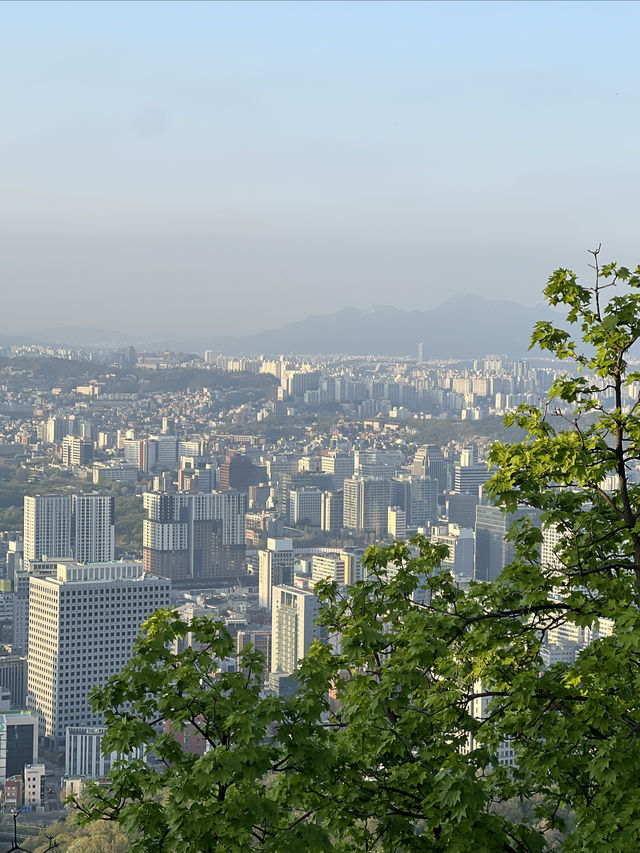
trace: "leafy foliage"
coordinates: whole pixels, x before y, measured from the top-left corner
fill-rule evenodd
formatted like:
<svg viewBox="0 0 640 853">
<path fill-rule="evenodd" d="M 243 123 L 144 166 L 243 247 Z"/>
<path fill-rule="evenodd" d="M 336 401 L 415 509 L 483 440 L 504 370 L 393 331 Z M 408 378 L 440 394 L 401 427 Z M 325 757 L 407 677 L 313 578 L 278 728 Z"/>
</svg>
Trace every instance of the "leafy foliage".
<svg viewBox="0 0 640 853">
<path fill-rule="evenodd" d="M 132 851 L 356 850 L 539 853 L 556 847 L 568 851 L 636 851 L 640 845 L 640 490 L 631 473 L 640 459 L 640 399 L 635 390 L 640 374 L 628 369 L 629 351 L 640 335 L 640 269 L 600 265 L 594 252 L 594 286 L 585 288 L 568 269 L 554 272 L 544 293 L 550 304 L 564 308 L 573 333 L 546 322 L 537 324 L 532 342 L 577 368 L 556 380 L 544 408 L 522 407 L 508 419 L 526 433 L 521 442 L 493 445 L 490 458 L 497 471 L 487 488 L 494 502 L 508 512 L 526 505 L 538 511 L 544 528 L 559 535 L 552 558 L 541 559 L 542 532 L 525 517 L 508 532 L 514 557 L 496 581 L 459 588 L 440 564 L 445 552 L 422 538 L 366 551 L 366 578 L 345 591 L 328 581 L 315 589 L 324 602 L 320 619 L 333 641 L 314 646 L 297 671 L 298 693 L 286 700 L 262 694 L 259 681 L 263 660 L 253 649 L 242 653 L 240 673 L 225 673 L 219 662 L 232 652 L 232 641 L 221 625 L 197 619 L 190 627 L 169 613 L 158 613 L 147 625 L 128 667 L 94 695 L 94 708 L 104 710 L 109 728 L 106 747 L 126 753 L 146 745 L 163 763 L 159 771 L 138 760 L 123 764 L 113 775 L 111 791 L 95 789 L 84 809 L 86 818 L 112 818 L 139 835 L 132 842 Z M 588 640 L 575 660 L 544 666 L 542 649 L 558 633 Z M 203 756 L 183 755 L 171 730 L 158 735 L 158 727 L 170 720 L 174 731 L 188 724 L 201 732 L 210 749 Z M 195 644 L 174 655 L 171 645 L 191 632 Z M 513 750 L 514 762 L 507 767 L 498 760 L 503 747 Z M 604 480 L 615 474 L 619 487 L 605 490 Z M 605 303 L 604 288 L 623 289 Z"/>
<path fill-rule="evenodd" d="M 235 644 L 223 625 L 201 617 L 188 624 L 170 612 L 158 612 L 146 624 L 145 632 L 138 640 L 132 660 L 122 672 L 93 693 L 93 708 L 104 709 L 109 729 L 102 748 L 128 755 L 152 747 L 160 769 L 152 769 L 141 757 L 121 763 L 108 792 L 95 785 L 89 792 L 90 800 L 80 806 L 87 818 L 115 818 L 132 837 L 131 850 L 239 851 L 271 846 L 274 835 L 291 828 L 292 846 L 272 848 L 298 850 L 302 839 L 314 831 L 301 822 L 297 832 L 290 825 L 300 822 L 291 816 L 289 807 L 272 796 L 269 774 L 282 771 L 289 759 L 281 746 L 286 727 L 276 737 L 274 727 L 288 725 L 296 742 L 303 731 L 310 734 L 309 719 L 322 735 L 323 727 L 315 722 L 322 708 L 312 701 L 304 709 L 272 696 L 261 697 L 261 677 L 265 660 L 259 652 L 248 648 L 239 655 L 240 672 L 225 672 L 218 662 L 232 655 Z M 208 750 L 202 755 L 182 751 L 174 733 L 188 726 L 200 735 Z M 175 654 L 176 639 L 189 643 Z M 313 738 L 302 749 L 311 751 Z"/>
</svg>

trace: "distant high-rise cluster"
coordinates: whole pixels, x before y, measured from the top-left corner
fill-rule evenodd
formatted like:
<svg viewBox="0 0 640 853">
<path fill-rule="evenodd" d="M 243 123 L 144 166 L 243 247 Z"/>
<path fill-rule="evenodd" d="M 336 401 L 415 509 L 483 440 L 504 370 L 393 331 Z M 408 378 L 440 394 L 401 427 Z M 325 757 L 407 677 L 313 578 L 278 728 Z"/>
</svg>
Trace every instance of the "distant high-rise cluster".
<svg viewBox="0 0 640 853">
<path fill-rule="evenodd" d="M 244 574 L 246 493 L 233 489 L 214 492 L 147 492 L 143 497 L 146 516 L 143 521 L 143 564 L 147 572 L 174 579 L 201 578 Z"/>
</svg>

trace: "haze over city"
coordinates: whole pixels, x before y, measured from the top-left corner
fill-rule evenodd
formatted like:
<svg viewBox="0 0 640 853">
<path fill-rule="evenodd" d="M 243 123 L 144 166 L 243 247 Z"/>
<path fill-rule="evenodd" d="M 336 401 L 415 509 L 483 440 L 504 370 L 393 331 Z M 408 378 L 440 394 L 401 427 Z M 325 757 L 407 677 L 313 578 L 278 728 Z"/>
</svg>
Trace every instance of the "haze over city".
<svg viewBox="0 0 640 853">
<path fill-rule="evenodd" d="M 637 137 L 640 118 L 636 39 L 640 9 L 629 3 L 37 3 L 3 3 L 0 7 L 0 71 L 3 117 L 0 211 L 4 312 L 14 333 L 40 334 L 62 326 L 96 325 L 128 336 L 142 327 L 151 335 L 254 332 L 350 306 L 391 305 L 400 309 L 431 309 L 457 292 L 536 305 L 549 270 L 561 264 L 584 269 L 587 250 L 602 240 L 606 257 L 628 262 L 635 240 L 633 192 L 638 179 Z"/>
</svg>

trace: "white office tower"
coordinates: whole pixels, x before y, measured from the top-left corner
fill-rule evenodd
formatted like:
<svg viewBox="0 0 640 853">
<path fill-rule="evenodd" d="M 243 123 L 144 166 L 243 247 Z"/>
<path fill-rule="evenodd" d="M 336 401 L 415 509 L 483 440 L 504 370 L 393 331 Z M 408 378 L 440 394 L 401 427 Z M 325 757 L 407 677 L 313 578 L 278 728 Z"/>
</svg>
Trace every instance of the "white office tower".
<svg viewBox="0 0 640 853">
<path fill-rule="evenodd" d="M 312 557 L 312 569 L 311 573 L 312 585 L 324 580 L 335 581 L 341 586 L 346 586 L 353 582 L 350 576 L 351 563 L 345 554 L 338 552 L 315 554 Z"/>
<path fill-rule="evenodd" d="M 66 560 L 72 558 L 78 562 L 89 562 L 112 561 L 114 557 L 114 497 L 96 494 L 77 495 L 50 495 L 28 496 L 24 497 L 24 552 L 26 568 L 46 557 L 49 560 Z"/>
<path fill-rule="evenodd" d="M 58 564 L 55 576 L 30 579 L 29 599 L 28 708 L 38 711 L 42 733 L 59 744 L 63 744 L 67 727 L 100 725 L 101 721 L 91 713 L 86 697 L 93 686 L 104 683 L 128 662 L 141 623 L 159 608 L 170 605 L 170 581 L 144 574 L 141 562 L 101 563 L 86 565 L 68 562 Z"/>
<path fill-rule="evenodd" d="M 65 734 L 65 777 L 96 778 L 105 777 L 119 756 L 117 752 L 103 753 L 101 747 L 102 738 L 106 731 L 106 727 L 68 727 Z"/>
<path fill-rule="evenodd" d="M 71 555 L 71 529 L 72 499 L 70 495 L 41 495 L 37 496 L 24 496 L 24 555 L 25 565 L 41 560 L 43 555 L 55 559 L 68 559 Z"/>
<path fill-rule="evenodd" d="M 395 540 L 402 540 L 406 538 L 406 530 L 407 526 L 406 519 L 406 512 L 398 506 L 390 506 L 388 509 L 387 527 L 389 535 Z"/>
<path fill-rule="evenodd" d="M 305 522 L 314 527 L 320 527 L 322 516 L 322 493 L 319 489 L 311 487 L 300 487 L 289 491 L 289 519 L 292 524 L 296 524 Z"/>
<path fill-rule="evenodd" d="M 72 551 L 75 561 L 81 563 L 110 562 L 114 560 L 115 526 L 114 522 L 115 510 L 113 497 L 105 495 L 73 495 L 72 500 Z"/>
<path fill-rule="evenodd" d="M 314 639 L 323 637 L 323 630 L 315 624 L 319 610 L 319 600 L 312 592 L 286 585 L 273 586 L 272 633 L 272 645 L 271 668 L 272 673 L 292 674 L 298 663 L 307 653 Z"/>
<path fill-rule="evenodd" d="M 329 473 L 334 477 L 333 489 L 338 492 L 343 488 L 344 478 L 353 476 L 354 470 L 354 455 L 350 452 L 342 452 L 333 450 L 324 453 L 321 458 L 321 462 L 322 472 Z"/>
<path fill-rule="evenodd" d="M 272 590 L 275 585 L 282 584 L 289 585 L 293 583 L 295 557 L 293 551 L 293 541 L 289 538 L 267 538 L 267 549 L 259 550 L 259 606 L 270 610 L 272 605 Z"/>
</svg>

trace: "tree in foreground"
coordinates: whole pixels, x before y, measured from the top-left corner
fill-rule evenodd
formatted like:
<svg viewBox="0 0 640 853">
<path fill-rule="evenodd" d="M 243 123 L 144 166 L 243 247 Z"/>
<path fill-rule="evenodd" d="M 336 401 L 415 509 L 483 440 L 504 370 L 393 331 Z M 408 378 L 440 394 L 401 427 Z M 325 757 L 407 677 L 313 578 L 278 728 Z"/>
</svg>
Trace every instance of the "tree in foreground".
<svg viewBox="0 0 640 853">
<path fill-rule="evenodd" d="M 513 559 L 494 583 L 474 583 L 464 592 L 440 566 L 444 550 L 419 537 L 408 543 L 367 550 L 365 579 L 345 592 L 328 582 L 317 589 L 324 602 L 321 621 L 339 644 L 316 646 L 298 668 L 299 691 L 291 700 L 263 696 L 259 690 L 263 661 L 254 650 L 242 654 L 239 673 L 222 673 L 216 664 L 233 650 L 223 625 L 197 620 L 189 627 L 173 614 L 159 613 L 148 622 L 129 665 L 94 695 L 94 709 L 104 711 L 108 728 L 105 747 L 125 753 L 142 748 L 157 754 L 165 769 L 157 771 L 137 760 L 112 771 L 111 789 L 94 789 L 81 805 L 85 819 L 115 819 L 130 833 L 132 851 L 357 850 L 540 853 L 553 847 L 569 851 L 636 851 L 640 845 L 640 494 L 634 472 L 640 460 L 640 373 L 629 368 L 630 351 L 640 335 L 640 270 L 600 264 L 595 251 L 593 285 L 583 286 L 572 271 L 556 270 L 544 291 L 549 304 L 564 311 L 567 328 L 544 321 L 536 325 L 531 342 L 574 368 L 555 380 L 543 406 L 524 406 L 507 419 L 527 433 L 519 444 L 494 444 L 490 459 L 497 470 L 488 487 L 489 497 L 505 511 L 532 506 L 557 540 L 551 559 L 541 559 L 541 531 L 523 518 L 510 529 Z M 558 633 L 590 640 L 574 661 L 544 666 L 542 647 Z M 157 732 L 169 720 L 176 731 L 189 723 L 209 745 L 204 756 L 183 755 L 172 732 Z M 175 655 L 168 646 L 191 630 L 197 645 Z M 514 766 L 501 766 L 497 755 L 506 743 L 514 752 Z"/>
</svg>

